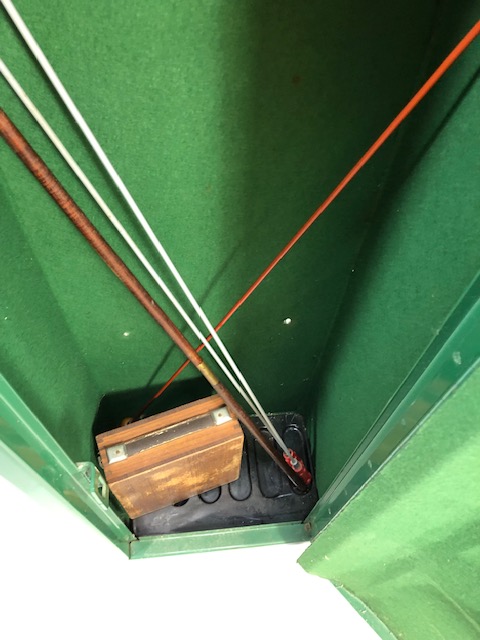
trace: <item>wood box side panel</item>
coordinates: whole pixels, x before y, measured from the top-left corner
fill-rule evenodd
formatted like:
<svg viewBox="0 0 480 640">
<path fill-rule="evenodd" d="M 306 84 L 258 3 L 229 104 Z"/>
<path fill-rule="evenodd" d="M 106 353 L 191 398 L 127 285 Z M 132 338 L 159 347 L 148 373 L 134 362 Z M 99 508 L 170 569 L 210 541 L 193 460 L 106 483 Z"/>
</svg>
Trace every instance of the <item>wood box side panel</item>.
<svg viewBox="0 0 480 640">
<path fill-rule="evenodd" d="M 225 484 L 235 481 L 239 477 L 243 446 L 243 432 L 228 440 L 214 444 L 207 448 L 188 454 L 166 463 L 111 483 L 110 488 L 131 518 L 135 518 Z"/>
</svg>

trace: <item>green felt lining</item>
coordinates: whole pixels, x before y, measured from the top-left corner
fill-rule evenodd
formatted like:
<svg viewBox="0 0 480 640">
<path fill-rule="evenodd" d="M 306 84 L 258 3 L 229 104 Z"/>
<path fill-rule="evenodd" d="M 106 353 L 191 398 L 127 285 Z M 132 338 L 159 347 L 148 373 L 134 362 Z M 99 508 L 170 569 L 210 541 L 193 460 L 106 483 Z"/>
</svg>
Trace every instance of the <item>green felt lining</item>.
<svg viewBox="0 0 480 640">
<path fill-rule="evenodd" d="M 18 0 L 17 7 L 184 276 L 215 323 L 289 239 L 371 141 L 412 94 L 435 24 L 435 2 L 372 2 L 367 8 L 351 0 L 336 3 L 314 2 L 133 2 L 100 3 L 90 0 L 74 2 Z M 4 144 L 0 148 L 2 237 L 8 240 L 3 258 L 5 315 L 1 369 L 70 455 L 81 460 L 93 454 L 89 429 L 101 395 L 164 382 L 183 358 L 100 262 Z M 317 386 L 316 376 L 337 311 L 395 149 L 393 140 L 275 271 L 223 330 L 224 339 L 268 411 L 292 410 L 303 406 Z M 3 57 L 88 175 L 160 270 L 165 271 L 3 12 L 0 23 Z M 155 289 L 3 80 L 0 86 L 3 107 L 110 242 L 150 289 Z M 159 410 L 176 402 L 173 393 L 154 409 Z M 196 375 L 189 368 L 184 378 Z"/>
<path fill-rule="evenodd" d="M 480 232 L 478 209 L 480 201 L 480 158 L 478 153 L 480 80 L 480 42 L 478 38 L 445 76 L 409 120 L 370 228 L 362 247 L 319 368 L 317 393 L 306 398 L 306 404 L 312 408 L 317 440 L 317 475 L 321 492 L 327 488 L 435 337 L 462 295 L 479 272 L 480 266 L 477 240 Z M 443 2 L 423 77 L 428 75 L 478 19 L 478 11 L 470 3 Z"/>
</svg>

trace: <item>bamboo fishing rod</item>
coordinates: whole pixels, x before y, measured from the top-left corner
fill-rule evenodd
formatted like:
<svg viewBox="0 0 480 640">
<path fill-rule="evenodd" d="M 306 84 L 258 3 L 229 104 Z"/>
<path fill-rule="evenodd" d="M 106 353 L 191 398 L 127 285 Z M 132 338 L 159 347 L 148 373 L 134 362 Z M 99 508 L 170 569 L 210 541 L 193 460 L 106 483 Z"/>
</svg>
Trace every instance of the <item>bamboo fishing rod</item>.
<svg viewBox="0 0 480 640">
<path fill-rule="evenodd" d="M 231 357 L 226 363 L 213 347 L 193 320 L 169 287 L 110 208 L 58 137 L 2 59 L 0 57 L 0 72 L 22 103 L 39 125 L 76 176 L 113 226 L 163 293 L 209 353 L 228 380 L 254 413 L 257 414 L 284 454 L 291 458 L 290 451 L 264 410 L 255 394 Z M 139 418 L 134 413 L 133 422 Z"/>
<path fill-rule="evenodd" d="M 258 416 L 287 457 L 289 464 L 296 464 L 288 448 L 276 429 L 221 338 L 184 280 L 121 177 L 118 173 L 42 50 L 11 0 L 0 0 L 23 39 L 88 142 L 105 170 L 112 180 L 145 233 L 171 273 L 180 289 L 208 331 L 219 354 L 215 350 L 192 322 L 174 296 L 172 297 L 164 284 L 126 233 L 104 202 L 70 155 L 65 150 L 56 135 L 52 131 L 39 112 L 31 103 L 25 93 L 21 90 L 4 63 L 0 59 L 0 72 L 35 118 L 77 176 L 150 274 L 221 368 L 223 373 L 249 406 Z"/>
<path fill-rule="evenodd" d="M 96 252 L 155 321 L 159 324 L 174 343 L 178 346 L 188 359 L 205 378 L 230 410 L 255 438 L 268 455 L 299 490 L 305 492 L 311 482 L 311 476 L 301 460 L 292 452 L 292 460 L 282 456 L 264 436 L 249 416 L 198 354 L 186 338 L 109 245 L 70 196 L 44 162 L 32 148 L 4 111 L 0 108 L 0 134 L 15 153 L 48 193 Z"/>
</svg>

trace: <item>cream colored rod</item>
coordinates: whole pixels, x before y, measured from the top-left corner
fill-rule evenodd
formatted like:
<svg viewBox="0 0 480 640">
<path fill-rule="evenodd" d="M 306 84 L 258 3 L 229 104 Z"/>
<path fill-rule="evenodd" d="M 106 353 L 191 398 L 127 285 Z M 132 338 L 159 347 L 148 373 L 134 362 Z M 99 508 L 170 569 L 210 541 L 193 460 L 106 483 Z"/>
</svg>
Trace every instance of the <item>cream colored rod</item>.
<svg viewBox="0 0 480 640">
<path fill-rule="evenodd" d="M 204 323 L 222 354 L 244 389 L 255 409 L 268 429 L 283 451 L 294 462 L 288 449 L 271 422 L 256 396 L 203 310 L 198 303 L 143 214 L 121 178 L 116 171 L 85 120 L 68 93 L 48 60 L 13 4 L 10 0 L 1 0 L 4 7 L 34 56 L 42 68 L 109 175 L 119 190 L 156 250 L 162 258 L 195 311 Z"/>
</svg>

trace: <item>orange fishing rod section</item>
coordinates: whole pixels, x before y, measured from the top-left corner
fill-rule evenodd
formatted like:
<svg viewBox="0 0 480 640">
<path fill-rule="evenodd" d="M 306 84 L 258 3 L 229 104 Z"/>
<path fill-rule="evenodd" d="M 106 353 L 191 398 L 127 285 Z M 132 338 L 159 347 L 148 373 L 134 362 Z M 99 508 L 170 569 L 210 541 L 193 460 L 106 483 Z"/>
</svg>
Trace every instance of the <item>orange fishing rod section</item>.
<svg viewBox="0 0 480 640">
<path fill-rule="evenodd" d="M 311 475 L 293 451 L 290 459 L 281 455 L 274 446 L 261 432 L 246 412 L 214 374 L 189 342 L 105 240 L 74 201 L 4 112 L 0 108 L 0 134 L 23 163 L 39 182 L 105 263 L 170 338 L 204 377 L 223 400 L 228 409 L 246 427 L 266 453 L 300 491 L 305 493 L 312 480 Z"/>
<path fill-rule="evenodd" d="M 219 331 L 248 299 L 271 272 L 297 243 L 314 223 L 329 207 L 358 173 L 365 164 L 370 160 L 430 91 L 445 73 L 470 45 L 480 33 L 480 19 L 468 32 L 448 55 L 412 98 L 375 141 L 361 158 L 357 162 L 278 254 L 244 293 L 215 327 L 215 331 Z M 163 394 L 188 365 L 190 361 L 186 360 L 169 379 L 150 399 L 138 412 L 137 416 L 142 415 L 151 404 Z M 196 349 L 197 353 L 203 349 L 205 345 L 201 344 Z M 213 336 L 209 335 L 206 340 L 211 340 Z"/>
</svg>

